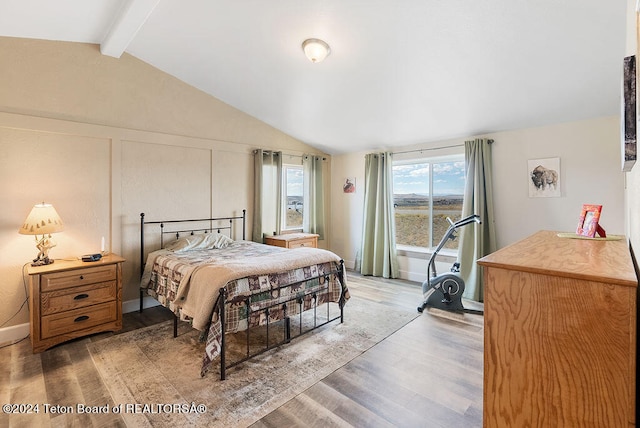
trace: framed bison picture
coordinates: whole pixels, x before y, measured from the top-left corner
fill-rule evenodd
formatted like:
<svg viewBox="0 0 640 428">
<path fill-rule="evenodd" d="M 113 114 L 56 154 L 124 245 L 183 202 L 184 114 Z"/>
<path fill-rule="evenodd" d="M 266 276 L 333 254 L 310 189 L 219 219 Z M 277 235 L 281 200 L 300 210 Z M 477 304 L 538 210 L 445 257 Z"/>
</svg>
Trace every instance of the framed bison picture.
<svg viewBox="0 0 640 428">
<path fill-rule="evenodd" d="M 546 158 L 540 159 L 528 160 L 528 177 L 529 197 L 561 197 L 561 189 L 560 158 Z"/>
</svg>

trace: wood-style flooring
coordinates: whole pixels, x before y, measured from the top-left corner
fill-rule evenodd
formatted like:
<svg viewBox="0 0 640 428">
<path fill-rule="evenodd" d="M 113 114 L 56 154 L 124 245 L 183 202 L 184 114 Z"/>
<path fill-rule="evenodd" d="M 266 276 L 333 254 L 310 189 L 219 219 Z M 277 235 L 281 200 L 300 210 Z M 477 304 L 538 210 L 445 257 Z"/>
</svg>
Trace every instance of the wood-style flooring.
<svg viewBox="0 0 640 428">
<path fill-rule="evenodd" d="M 311 387 L 254 424 L 253 428 L 276 427 L 482 427 L 482 412 L 483 331 L 481 316 L 450 314 L 439 316 L 426 312 L 389 337 Z M 0 403 L 66 403 L 73 402 L 100 405 L 113 401 L 105 387 L 86 347 L 87 341 L 101 340 L 115 333 L 103 333 L 63 344 L 39 354 L 32 354 L 29 339 L 0 349 Z M 419 284 L 406 281 L 364 277 L 349 273 L 356 280 L 349 283 L 351 294 L 386 304 L 415 310 L 420 301 L 421 291 Z M 126 426 L 118 415 L 109 414 L 103 415 L 44 413 L 41 406 L 39 414 L 10 415 L 0 412 L 0 427 L 92 427 L 113 427 Z M 121 333 L 162 322 L 172 317 L 162 306 L 124 315 Z"/>
</svg>

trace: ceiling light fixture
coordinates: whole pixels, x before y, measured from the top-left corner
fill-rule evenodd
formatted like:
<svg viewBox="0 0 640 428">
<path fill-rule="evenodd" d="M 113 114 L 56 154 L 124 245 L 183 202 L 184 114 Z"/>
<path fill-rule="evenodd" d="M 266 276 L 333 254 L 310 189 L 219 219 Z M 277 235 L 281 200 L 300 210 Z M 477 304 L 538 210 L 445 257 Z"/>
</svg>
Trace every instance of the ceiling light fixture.
<svg viewBox="0 0 640 428">
<path fill-rule="evenodd" d="M 320 62 L 324 60 L 331 52 L 330 48 L 328 44 L 322 40 L 313 38 L 305 40 L 302 44 L 302 48 L 305 54 L 310 61 L 314 63 Z"/>
</svg>

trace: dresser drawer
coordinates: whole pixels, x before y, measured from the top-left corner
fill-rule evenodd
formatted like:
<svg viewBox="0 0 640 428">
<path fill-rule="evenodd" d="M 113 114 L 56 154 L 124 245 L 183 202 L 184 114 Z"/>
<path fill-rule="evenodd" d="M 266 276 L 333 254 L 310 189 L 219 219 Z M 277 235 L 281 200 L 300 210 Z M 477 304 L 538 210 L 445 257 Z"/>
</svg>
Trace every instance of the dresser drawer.
<svg viewBox="0 0 640 428">
<path fill-rule="evenodd" d="M 100 266 L 100 265 L 79 269 L 43 274 L 41 276 L 41 292 L 57 290 L 70 287 L 75 287 L 94 283 L 111 281 L 116 279 L 116 265 L 111 264 Z"/>
<path fill-rule="evenodd" d="M 59 335 L 65 334 L 117 320 L 117 303 L 114 301 L 109 303 L 105 303 L 55 314 L 44 316 L 41 319 L 41 335 L 40 339 L 45 339 Z"/>
<path fill-rule="evenodd" d="M 316 247 L 316 238 L 309 238 L 307 239 L 303 239 L 293 240 L 288 242 L 288 248 L 294 249 L 292 248 L 311 247 Z"/>
<path fill-rule="evenodd" d="M 55 313 L 84 307 L 116 300 L 117 286 L 116 280 L 102 283 L 94 284 L 81 287 L 76 287 L 44 293 L 41 296 L 41 315 L 49 315 Z"/>
</svg>

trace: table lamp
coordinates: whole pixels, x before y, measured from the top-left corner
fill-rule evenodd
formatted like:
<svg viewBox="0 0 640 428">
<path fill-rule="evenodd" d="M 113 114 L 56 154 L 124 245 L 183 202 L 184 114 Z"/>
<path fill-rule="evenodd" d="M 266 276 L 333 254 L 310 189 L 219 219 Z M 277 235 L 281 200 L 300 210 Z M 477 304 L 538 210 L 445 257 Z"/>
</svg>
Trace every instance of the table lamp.
<svg viewBox="0 0 640 428">
<path fill-rule="evenodd" d="M 35 235 L 36 245 L 39 251 L 38 255 L 33 261 L 32 266 L 47 265 L 53 263 L 54 259 L 49 259 L 48 254 L 50 249 L 56 245 L 51 236 L 52 233 L 56 233 L 63 230 L 63 222 L 53 206 L 44 202 L 41 204 L 36 204 L 31 211 L 22 226 L 18 232 L 25 235 Z M 41 234 L 41 238 L 37 237 Z"/>
</svg>

